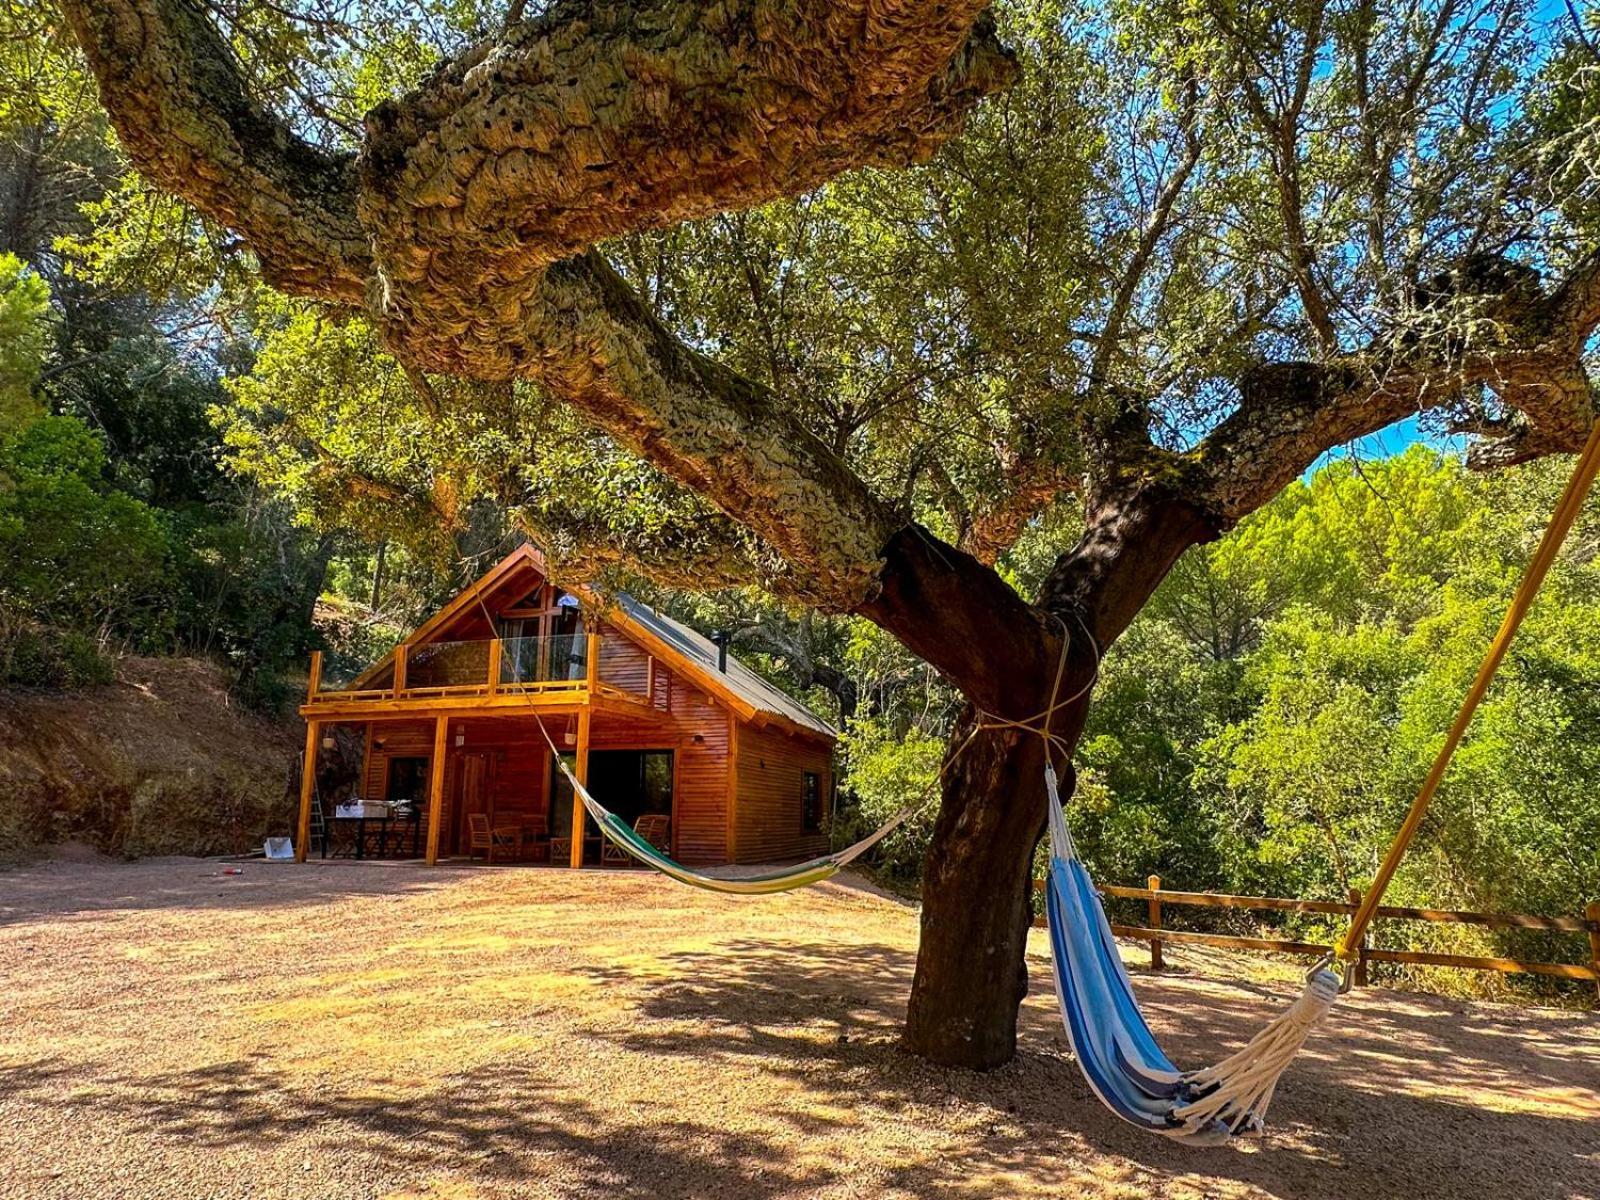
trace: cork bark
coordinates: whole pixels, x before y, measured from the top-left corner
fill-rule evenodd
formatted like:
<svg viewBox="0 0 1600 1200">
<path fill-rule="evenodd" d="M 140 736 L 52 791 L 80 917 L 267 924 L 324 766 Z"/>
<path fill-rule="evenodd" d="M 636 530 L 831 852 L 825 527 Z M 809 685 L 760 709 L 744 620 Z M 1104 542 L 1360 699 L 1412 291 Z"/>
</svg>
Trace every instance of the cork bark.
<svg viewBox="0 0 1600 1200">
<path fill-rule="evenodd" d="M 286 291 L 365 309 L 394 353 L 413 369 L 492 381 L 533 379 L 805 568 L 800 597 L 830 608 L 851 608 L 874 590 L 881 546 L 902 521 L 766 390 L 695 353 L 655 319 L 590 246 L 607 237 L 797 193 L 853 167 L 920 162 L 955 132 L 974 103 L 1010 82 L 1016 65 L 996 41 L 982 3 L 892 3 L 885 0 L 649 4 L 568 0 L 439 66 L 415 93 L 379 105 L 366 119 L 366 141 L 356 159 L 309 145 L 251 97 L 229 48 L 199 8 L 183 0 L 68 0 L 63 6 L 93 66 L 108 113 L 140 170 L 246 238 L 269 280 Z"/>
</svg>

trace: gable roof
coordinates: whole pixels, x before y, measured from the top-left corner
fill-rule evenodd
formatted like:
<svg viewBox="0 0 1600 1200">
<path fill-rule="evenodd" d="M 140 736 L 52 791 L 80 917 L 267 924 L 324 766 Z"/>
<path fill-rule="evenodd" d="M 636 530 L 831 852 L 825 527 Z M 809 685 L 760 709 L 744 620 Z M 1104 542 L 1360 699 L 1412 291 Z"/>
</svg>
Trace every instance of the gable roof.
<svg viewBox="0 0 1600 1200">
<path fill-rule="evenodd" d="M 719 648 L 707 637 L 625 593 L 605 598 L 581 586 L 566 589 L 598 609 L 602 616 L 686 676 L 702 690 L 726 702 L 742 719 L 794 727 L 800 732 L 835 739 L 838 732 L 823 719 L 729 654 L 725 673 L 717 668 Z M 476 604 L 524 565 L 531 566 L 546 578 L 551 578 L 546 559 L 534 546 L 526 544 L 517 548 L 432 615 L 403 641 L 410 646 L 420 643 L 472 605 Z"/>
<path fill-rule="evenodd" d="M 625 593 L 618 593 L 616 602 L 636 626 L 657 643 L 670 645 L 677 654 L 694 665 L 697 681 L 716 690 L 731 691 L 759 712 L 782 717 L 813 732 L 834 739 L 838 732 L 809 709 L 741 662 L 731 652 L 727 658 L 727 671 L 718 671 L 719 648 L 709 638 Z"/>
</svg>

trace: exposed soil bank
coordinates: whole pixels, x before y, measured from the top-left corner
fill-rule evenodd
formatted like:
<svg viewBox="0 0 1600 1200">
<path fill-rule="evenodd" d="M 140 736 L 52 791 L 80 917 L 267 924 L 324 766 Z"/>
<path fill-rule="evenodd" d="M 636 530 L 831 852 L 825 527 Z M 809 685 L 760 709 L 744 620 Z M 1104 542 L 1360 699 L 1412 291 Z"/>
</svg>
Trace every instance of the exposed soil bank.
<svg viewBox="0 0 1600 1200">
<path fill-rule="evenodd" d="M 288 833 L 293 806 L 285 787 L 299 744 L 296 722 L 271 720 L 243 709 L 228 697 L 220 672 L 211 664 L 195 659 L 131 658 L 120 661 L 116 683 L 67 692 L 20 689 L 0 690 L 0 858 L 13 860 L 41 856 L 60 843 L 82 843 L 104 854 L 123 856 L 233 853 L 258 848 L 267 833 Z"/>
</svg>

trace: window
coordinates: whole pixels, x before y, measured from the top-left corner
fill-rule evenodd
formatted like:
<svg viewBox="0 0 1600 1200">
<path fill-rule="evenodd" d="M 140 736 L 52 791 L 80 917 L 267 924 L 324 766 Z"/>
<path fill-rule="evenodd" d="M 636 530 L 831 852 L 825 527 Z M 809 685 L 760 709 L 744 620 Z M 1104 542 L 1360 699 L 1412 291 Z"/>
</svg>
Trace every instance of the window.
<svg viewBox="0 0 1600 1200">
<path fill-rule="evenodd" d="M 410 802 L 419 806 L 426 800 L 429 782 L 429 757 L 395 757 L 388 760 L 385 799 L 391 802 Z"/>
<path fill-rule="evenodd" d="M 600 750 L 590 752 L 588 787 L 594 797 L 631 827 L 640 816 L 653 813 L 671 815 L 673 807 L 673 751 Z M 567 836 L 570 829 L 573 792 L 568 778 L 552 765 L 552 796 L 551 829 L 554 836 Z M 577 757 L 571 752 L 563 752 L 562 759 L 574 771 Z"/>
<path fill-rule="evenodd" d="M 806 771 L 803 775 L 803 798 L 802 809 L 804 830 L 808 832 L 819 832 L 822 827 L 822 809 L 819 774 Z"/>
</svg>

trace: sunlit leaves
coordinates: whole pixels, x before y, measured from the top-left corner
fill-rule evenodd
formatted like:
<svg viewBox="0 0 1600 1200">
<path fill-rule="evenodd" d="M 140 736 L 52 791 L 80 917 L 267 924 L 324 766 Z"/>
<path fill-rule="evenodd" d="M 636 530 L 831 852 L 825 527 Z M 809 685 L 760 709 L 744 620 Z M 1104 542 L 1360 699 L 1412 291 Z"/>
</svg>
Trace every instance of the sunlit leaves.
<svg viewBox="0 0 1600 1200">
<path fill-rule="evenodd" d="M 39 413 L 40 407 L 34 391 L 39 379 L 50 334 L 48 322 L 50 292 L 45 282 L 26 268 L 14 254 L 0 254 L 0 427 L 18 426 Z"/>
</svg>

